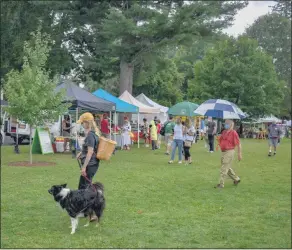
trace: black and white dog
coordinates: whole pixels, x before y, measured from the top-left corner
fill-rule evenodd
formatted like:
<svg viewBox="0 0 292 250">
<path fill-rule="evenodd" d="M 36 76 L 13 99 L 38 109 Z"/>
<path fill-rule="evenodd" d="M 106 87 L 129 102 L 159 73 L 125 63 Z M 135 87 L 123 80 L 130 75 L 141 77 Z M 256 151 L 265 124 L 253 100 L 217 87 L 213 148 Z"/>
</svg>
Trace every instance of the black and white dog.
<svg viewBox="0 0 292 250">
<path fill-rule="evenodd" d="M 71 219 L 71 227 L 72 229 L 71 234 L 74 234 L 77 228 L 78 224 L 78 217 L 89 217 L 89 222 L 84 226 L 88 226 L 92 216 L 95 214 L 97 217 L 97 223 L 98 223 L 103 213 L 104 208 L 105 208 L 104 187 L 102 183 L 97 182 L 92 184 L 92 186 L 88 186 L 87 189 L 75 190 L 71 190 L 68 188 L 66 188 L 67 184 L 59 185 L 55 185 L 51 187 L 48 191 L 53 196 L 55 201 L 59 203 L 62 208 L 66 210 L 69 215 Z"/>
</svg>

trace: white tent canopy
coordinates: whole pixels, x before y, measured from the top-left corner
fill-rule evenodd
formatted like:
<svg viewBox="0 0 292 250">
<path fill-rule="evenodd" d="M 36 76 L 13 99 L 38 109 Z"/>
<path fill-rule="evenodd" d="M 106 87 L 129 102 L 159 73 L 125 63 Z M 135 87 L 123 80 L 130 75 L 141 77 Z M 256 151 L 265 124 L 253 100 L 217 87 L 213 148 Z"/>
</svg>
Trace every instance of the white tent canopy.
<svg viewBox="0 0 292 250">
<path fill-rule="evenodd" d="M 144 104 L 152 107 L 159 108 L 161 113 L 167 113 L 167 112 L 169 108 L 161 105 L 155 102 L 142 93 L 143 94 L 138 95 L 136 98 L 136 99 Z"/>
<path fill-rule="evenodd" d="M 138 149 L 139 147 L 140 135 L 139 137 L 140 128 L 139 123 L 140 125 L 140 113 L 149 114 L 159 114 L 160 112 L 160 110 L 156 108 L 152 107 L 150 107 L 140 102 L 136 99 L 127 91 L 126 91 L 118 98 L 120 99 L 135 106 L 139 108 L 139 111 L 137 119 L 138 123 Z"/>
<path fill-rule="evenodd" d="M 160 113 L 160 109 L 153 107 L 151 107 L 142 103 L 136 99 L 127 91 L 126 91 L 118 98 L 126 102 L 138 107 L 139 109 L 139 113 L 152 114 L 158 114 Z"/>
<path fill-rule="evenodd" d="M 273 115 L 269 115 L 271 116 L 267 116 L 259 119 L 258 122 L 263 123 L 270 123 L 274 121 L 276 121 L 276 123 L 282 123 L 282 120 L 279 119 Z"/>
<path fill-rule="evenodd" d="M 152 107 L 156 108 L 160 110 L 160 112 L 157 116 L 157 117 L 163 124 L 167 119 L 167 111 L 170 109 L 167 107 L 165 107 L 155 102 L 142 93 L 136 97 L 137 100 L 146 105 Z M 140 119 L 147 118 L 145 119 L 150 120 L 154 118 L 150 116 L 152 115 L 147 114 L 149 115 L 146 115 L 142 118 L 141 116 Z M 142 121 L 141 119 L 140 122 Z"/>
</svg>

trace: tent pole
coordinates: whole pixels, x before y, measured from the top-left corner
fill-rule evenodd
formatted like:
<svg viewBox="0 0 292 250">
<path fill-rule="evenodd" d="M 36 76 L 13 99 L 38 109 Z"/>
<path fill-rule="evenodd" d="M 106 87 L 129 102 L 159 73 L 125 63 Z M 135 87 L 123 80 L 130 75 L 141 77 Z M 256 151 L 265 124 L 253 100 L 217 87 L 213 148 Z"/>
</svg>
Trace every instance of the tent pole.
<svg viewBox="0 0 292 250">
<path fill-rule="evenodd" d="M 77 128 L 78 114 L 78 106 L 76 109 L 76 123 L 75 121 L 76 125 L 75 124 L 76 128 L 76 137 L 75 148 L 77 152 L 78 140 L 78 133 Z"/>
<path fill-rule="evenodd" d="M 138 139 L 137 137 L 138 142 L 138 148 L 140 148 L 140 144 L 139 143 L 140 143 L 139 136 L 140 132 L 139 134 L 140 131 L 139 126 L 140 114 L 138 111 L 138 132 L 137 130 L 138 136 L 137 135 Z"/>
<path fill-rule="evenodd" d="M 112 113 L 110 110 L 110 140 L 111 140 L 112 126 Z"/>
<path fill-rule="evenodd" d="M 116 117 L 117 119 L 116 115 L 117 117 L 116 110 L 114 115 L 114 117 L 115 115 L 114 120 L 115 127 L 117 127 L 117 122 L 116 124 L 117 120 Z M 116 136 L 116 131 L 114 131 L 114 140 L 117 141 Z"/>
</svg>

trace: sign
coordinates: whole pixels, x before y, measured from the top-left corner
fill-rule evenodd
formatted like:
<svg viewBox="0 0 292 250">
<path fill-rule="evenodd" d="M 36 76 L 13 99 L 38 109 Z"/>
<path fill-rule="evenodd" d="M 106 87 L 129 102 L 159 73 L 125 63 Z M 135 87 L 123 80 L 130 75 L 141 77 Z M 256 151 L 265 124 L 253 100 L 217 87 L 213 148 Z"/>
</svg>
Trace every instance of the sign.
<svg viewBox="0 0 292 250">
<path fill-rule="evenodd" d="M 51 140 L 50 136 L 49 131 L 42 128 L 37 128 L 35 131 L 35 133 L 32 146 L 32 153 L 52 154 L 54 153 L 52 146 Z"/>
</svg>

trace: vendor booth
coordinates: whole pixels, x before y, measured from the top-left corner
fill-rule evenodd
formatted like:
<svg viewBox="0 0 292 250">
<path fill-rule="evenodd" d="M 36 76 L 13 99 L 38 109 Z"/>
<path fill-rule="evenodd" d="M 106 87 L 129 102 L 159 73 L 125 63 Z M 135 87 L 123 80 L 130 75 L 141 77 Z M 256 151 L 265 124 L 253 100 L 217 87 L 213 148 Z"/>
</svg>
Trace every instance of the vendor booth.
<svg viewBox="0 0 292 250">
<path fill-rule="evenodd" d="M 115 126 L 118 124 L 117 117 L 116 113 L 125 113 L 138 114 L 139 110 L 140 109 L 136 106 L 126 102 L 112 95 L 106 91 L 102 89 L 99 89 L 94 92 L 93 91 L 93 95 L 116 104 L 116 111 L 114 115 L 113 121 Z M 122 146 L 121 143 L 121 135 L 119 132 L 115 131 L 113 131 L 114 139 L 117 142 L 117 146 Z"/>
<path fill-rule="evenodd" d="M 65 89 L 65 100 L 62 102 L 70 103 L 71 105 L 69 109 L 71 112 L 75 110 L 76 122 L 79 116 L 84 112 L 97 112 L 95 113 L 102 112 L 115 112 L 116 108 L 115 103 L 102 99 L 79 87 L 72 82 L 67 80 L 66 80 L 56 87 L 55 91 L 58 92 Z M 70 144 L 75 146 L 76 149 L 77 145 L 77 141 L 79 141 L 77 137 L 77 129 L 76 132 L 73 136 L 72 132 L 71 135 L 68 139 L 70 140 Z M 62 138 L 57 137 L 59 143 Z M 67 138 L 61 137 L 65 140 Z"/>
<path fill-rule="evenodd" d="M 136 99 L 127 91 L 126 91 L 118 98 L 139 108 L 139 112 L 135 121 L 133 118 L 135 124 L 137 124 L 137 128 L 133 129 L 134 131 L 133 130 L 134 137 L 136 137 L 138 141 L 138 148 L 139 146 L 139 141 L 140 135 L 139 137 L 140 131 L 140 114 L 151 114 L 153 117 L 158 115 L 160 112 L 161 111 L 157 108 L 151 107 L 144 104 L 140 102 Z"/>
<path fill-rule="evenodd" d="M 152 107 L 156 108 L 160 110 L 160 112 L 157 116 L 157 117 L 161 122 L 162 124 L 168 120 L 168 116 L 167 111 L 168 113 L 169 108 L 161 105 L 155 102 L 142 93 L 136 97 L 137 100 L 146 105 Z M 147 120 L 149 120 L 153 119 L 152 115 L 150 114 L 146 114 L 144 115 Z M 141 116 L 140 119 L 140 123 L 141 123 L 143 119 Z"/>
</svg>

